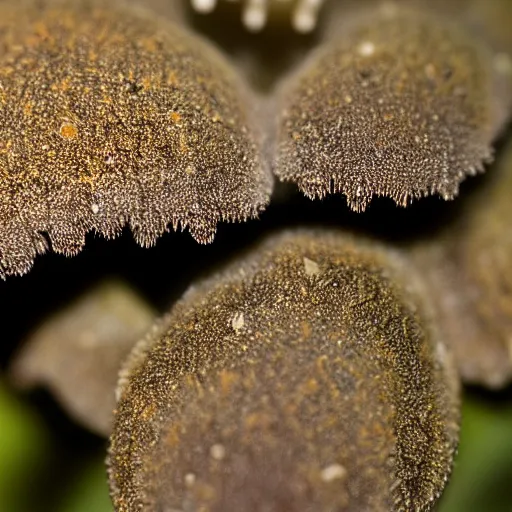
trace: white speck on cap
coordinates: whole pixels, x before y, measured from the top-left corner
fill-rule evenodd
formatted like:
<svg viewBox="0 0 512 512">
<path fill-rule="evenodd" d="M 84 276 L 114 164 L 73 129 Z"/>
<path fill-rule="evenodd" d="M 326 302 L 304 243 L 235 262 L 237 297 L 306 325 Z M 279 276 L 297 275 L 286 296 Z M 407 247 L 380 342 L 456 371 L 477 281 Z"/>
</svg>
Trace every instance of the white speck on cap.
<svg viewBox="0 0 512 512">
<path fill-rule="evenodd" d="M 362 56 L 367 57 L 373 55 L 375 52 L 375 44 L 370 41 L 363 41 L 358 47 L 358 53 Z"/>
<path fill-rule="evenodd" d="M 187 473 L 185 476 L 184 480 L 187 487 L 189 487 L 193 486 L 196 480 L 196 475 L 193 473 Z"/>
<path fill-rule="evenodd" d="M 225 458 L 226 450 L 222 444 L 215 444 L 211 446 L 210 451 L 210 456 L 214 459 L 219 461 Z"/>
<path fill-rule="evenodd" d="M 242 329 L 245 323 L 244 319 L 244 315 L 242 311 L 241 313 L 236 314 L 233 318 L 231 323 L 232 327 L 235 331 Z"/>
<path fill-rule="evenodd" d="M 335 480 L 344 479 L 347 475 L 347 470 L 341 465 L 336 463 L 328 466 L 324 468 L 321 472 L 321 479 L 327 483 L 331 482 Z"/>
<path fill-rule="evenodd" d="M 320 273 L 320 268 L 318 264 L 314 261 L 306 257 L 303 258 L 303 259 L 306 275 L 311 276 L 316 275 Z"/>
</svg>

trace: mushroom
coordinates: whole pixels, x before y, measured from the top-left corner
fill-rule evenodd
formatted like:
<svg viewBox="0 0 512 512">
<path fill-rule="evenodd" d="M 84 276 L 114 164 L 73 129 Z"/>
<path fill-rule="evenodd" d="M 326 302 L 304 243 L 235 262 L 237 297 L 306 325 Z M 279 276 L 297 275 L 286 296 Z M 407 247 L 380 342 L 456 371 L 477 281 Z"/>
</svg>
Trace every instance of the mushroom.
<svg viewBox="0 0 512 512">
<path fill-rule="evenodd" d="M 169 227 L 187 229 L 201 243 L 212 242 L 219 220 L 237 221 L 256 216 L 267 205 L 272 186 L 272 176 L 261 158 L 256 123 L 257 112 L 251 108 L 251 95 L 220 54 L 183 28 L 141 10 L 115 3 L 111 6 L 79 0 L 71 5 L 60 0 L 0 2 L 0 29 L 1 33 L 0 82 L 0 277 L 28 272 L 36 255 L 47 251 L 48 239 L 55 251 L 73 256 L 83 249 L 86 233 L 92 230 L 109 238 L 119 235 L 125 223 L 129 225 L 138 244 L 150 247 Z"/>
<path fill-rule="evenodd" d="M 114 507 L 117 512 L 173 510 L 266 510 L 270 511 L 343 510 L 429 510 L 441 493 L 450 472 L 458 436 L 458 380 L 450 358 L 435 327 L 430 327 L 414 298 L 415 276 L 400 258 L 378 246 L 337 233 L 311 232 L 284 233 L 270 238 L 212 278 L 193 286 L 148 336 L 136 345 L 120 374 L 117 405 L 109 455 L 109 477 Z"/>
<path fill-rule="evenodd" d="M 294 182 L 309 198 L 322 198 L 329 194 L 340 192 L 345 195 L 350 209 L 364 211 L 374 195 L 390 197 L 399 205 L 406 206 L 413 199 L 436 193 L 448 200 L 457 195 L 460 182 L 466 177 L 481 171 L 492 156 L 491 144 L 501 130 L 510 110 L 511 72 L 493 61 L 493 53 L 482 38 L 478 38 L 465 26 L 458 26 L 449 17 L 423 9 L 395 5 L 363 2 L 363 8 L 342 10 L 335 18 L 336 24 L 329 39 L 294 73 L 281 84 L 275 151 L 275 173 L 281 180 Z"/>
</svg>

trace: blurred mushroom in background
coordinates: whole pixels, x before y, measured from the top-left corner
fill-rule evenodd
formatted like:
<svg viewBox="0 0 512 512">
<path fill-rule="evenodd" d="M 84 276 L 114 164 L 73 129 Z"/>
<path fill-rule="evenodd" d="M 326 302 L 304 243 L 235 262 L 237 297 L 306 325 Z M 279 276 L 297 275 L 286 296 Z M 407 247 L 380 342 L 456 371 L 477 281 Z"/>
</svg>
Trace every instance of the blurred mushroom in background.
<svg viewBox="0 0 512 512">
<path fill-rule="evenodd" d="M 508 141 L 499 159 L 490 171 L 484 183 L 465 200 L 457 217 L 442 229 L 439 235 L 418 240 L 411 248 L 411 257 L 421 271 L 425 281 L 424 291 L 437 311 L 437 322 L 442 325 L 447 335 L 446 340 L 453 351 L 462 377 L 466 382 L 498 388 L 508 385 L 512 378 L 512 227 L 510 223 L 512 216 L 512 144 Z"/>
<path fill-rule="evenodd" d="M 23 388 L 42 386 L 49 387 L 71 416 L 83 425 L 95 432 L 106 437 L 111 433 L 118 370 L 122 362 L 139 339 L 143 337 L 153 323 L 156 313 L 147 303 L 125 284 L 117 281 L 109 281 L 97 285 L 66 308 L 48 319 L 30 335 L 12 364 L 11 371 L 13 382 Z"/>
</svg>

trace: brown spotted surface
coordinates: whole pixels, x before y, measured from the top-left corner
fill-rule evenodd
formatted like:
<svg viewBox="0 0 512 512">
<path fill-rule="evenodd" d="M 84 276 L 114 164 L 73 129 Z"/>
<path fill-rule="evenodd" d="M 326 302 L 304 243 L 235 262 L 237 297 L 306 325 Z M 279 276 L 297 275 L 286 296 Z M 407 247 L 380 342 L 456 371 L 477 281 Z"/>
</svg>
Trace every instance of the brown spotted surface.
<svg viewBox="0 0 512 512">
<path fill-rule="evenodd" d="M 241 220 L 258 215 L 270 198 L 271 177 L 261 162 L 248 93 L 222 58 L 212 49 L 176 25 L 158 20 L 143 11 L 82 0 L 70 3 L 53 0 L 12 2 L 0 1 L 0 277 L 28 272 L 36 255 L 47 250 L 49 241 L 55 251 L 73 256 L 84 247 L 86 232 L 93 231 L 114 238 L 127 223 L 139 245 L 150 246 L 169 228 L 187 228 L 200 243 L 212 242 L 217 222 Z"/>
<path fill-rule="evenodd" d="M 448 478 L 457 441 L 457 385 L 448 357 L 435 332 L 423 323 L 408 292 L 399 283 L 407 266 L 402 260 L 368 243 L 341 234 L 303 231 L 271 237 L 247 256 L 228 267 L 223 273 L 193 288 L 136 348 L 123 369 L 118 391 L 120 395 L 110 449 L 109 470 L 112 497 L 116 511 L 292 511 L 429 510 Z"/>
<path fill-rule="evenodd" d="M 510 92 L 510 70 L 486 46 L 460 23 L 450 23 L 449 18 L 389 2 L 364 2 L 374 8 L 354 14 L 341 10 L 335 19 L 339 21 L 338 31 L 296 73 L 282 84 L 280 92 L 280 116 L 277 129 L 275 172 L 281 180 L 294 182 L 308 197 L 315 198 L 338 192 L 344 194 L 350 207 L 358 211 L 365 210 L 373 195 L 389 197 L 402 206 L 419 197 L 434 194 L 450 199 L 457 195 L 460 182 L 467 176 L 483 169 L 483 164 L 492 158 L 491 144 L 509 114 Z"/>
</svg>

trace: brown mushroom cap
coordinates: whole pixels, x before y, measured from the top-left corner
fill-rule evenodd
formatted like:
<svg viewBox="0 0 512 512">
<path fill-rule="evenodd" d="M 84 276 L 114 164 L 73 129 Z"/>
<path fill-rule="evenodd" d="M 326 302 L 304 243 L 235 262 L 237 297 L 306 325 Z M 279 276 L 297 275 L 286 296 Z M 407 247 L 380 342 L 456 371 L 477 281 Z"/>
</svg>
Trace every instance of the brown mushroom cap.
<svg viewBox="0 0 512 512">
<path fill-rule="evenodd" d="M 512 143 L 509 142 L 483 184 L 465 201 L 459 216 L 443 230 L 437 238 L 420 241 L 411 250 L 411 257 L 422 271 L 426 284 L 425 293 L 430 296 L 437 313 L 436 320 L 446 334 L 446 341 L 452 349 L 462 377 L 466 382 L 482 384 L 492 388 L 501 388 L 512 381 L 512 227 L 510 221 L 512 217 Z"/>
<path fill-rule="evenodd" d="M 404 6 L 392 8 L 386 2 L 387 8 L 376 8 L 336 17 L 340 24 L 336 37 L 326 43 L 297 73 L 282 84 L 280 95 L 281 116 L 277 134 L 275 172 L 281 180 L 295 182 L 308 197 L 317 198 L 337 191 L 346 195 L 349 206 L 356 211 L 365 210 L 373 195 L 389 197 L 404 207 L 413 199 L 432 194 L 438 194 L 447 200 L 457 195 L 460 182 L 469 175 L 482 170 L 483 164 L 492 158 L 491 144 L 509 114 L 510 94 L 510 73 L 494 61 L 492 53 L 482 41 L 444 17 Z"/>
<path fill-rule="evenodd" d="M 216 52 L 178 26 L 161 21 L 143 11 L 122 7 L 103 7 L 99 2 L 46 0 L 42 1 L 0 2 L 0 276 L 27 273 L 36 255 L 47 250 L 46 233 L 55 251 L 74 256 L 84 245 L 86 232 L 93 230 L 109 238 L 118 235 L 125 224 L 129 224 L 139 245 L 150 246 L 171 226 L 185 228 L 202 244 L 212 241 L 219 220 L 242 220 L 258 214 L 268 202 L 272 184 L 271 176 L 260 160 L 258 137 L 253 129 L 254 114 L 246 108 L 251 103 L 247 92 L 224 60 Z"/>
<path fill-rule="evenodd" d="M 451 467 L 458 434 L 457 382 L 448 356 L 434 331 L 422 322 L 411 293 L 401 285 L 406 267 L 404 261 L 376 246 L 337 233 L 301 232 L 273 237 L 213 279 L 193 287 L 132 354 L 123 371 L 109 457 L 110 486 L 116 511 L 197 510 L 225 511 L 428 510 L 443 489 Z"/>
</svg>

